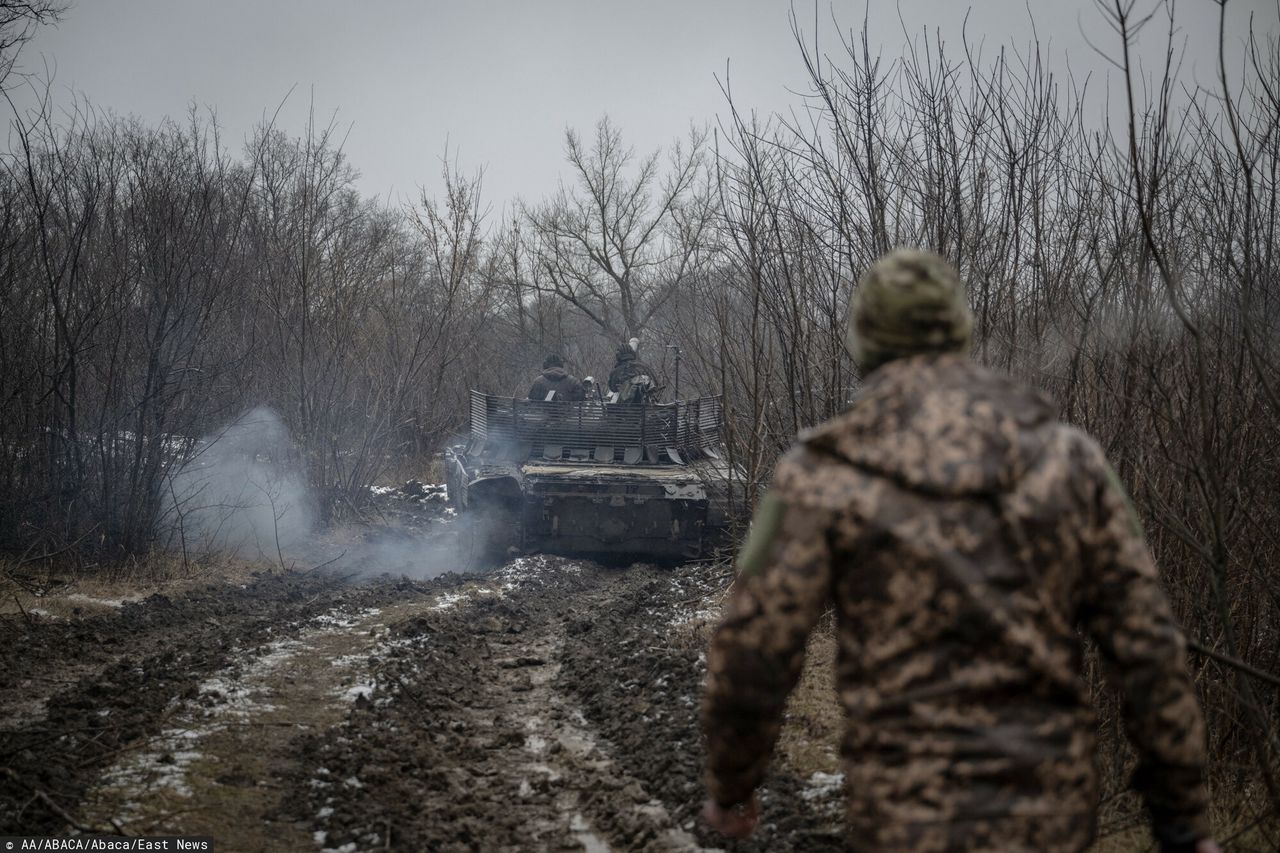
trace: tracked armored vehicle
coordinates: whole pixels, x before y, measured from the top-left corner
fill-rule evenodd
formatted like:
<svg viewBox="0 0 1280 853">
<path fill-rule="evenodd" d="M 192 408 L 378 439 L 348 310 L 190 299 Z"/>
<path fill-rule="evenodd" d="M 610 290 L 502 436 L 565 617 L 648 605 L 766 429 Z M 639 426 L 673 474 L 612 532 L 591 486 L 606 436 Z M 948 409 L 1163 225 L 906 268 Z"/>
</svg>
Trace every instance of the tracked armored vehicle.
<svg viewBox="0 0 1280 853">
<path fill-rule="evenodd" d="M 664 404 L 627 405 L 602 402 L 535 401 L 494 396 L 472 391 L 470 401 L 470 438 L 447 454 L 449 501 L 459 510 L 473 550 L 492 558 L 515 551 L 675 560 L 705 555 L 719 542 L 743 504 L 743 477 L 727 463 L 721 442 L 722 406 L 717 396 Z"/>
</svg>

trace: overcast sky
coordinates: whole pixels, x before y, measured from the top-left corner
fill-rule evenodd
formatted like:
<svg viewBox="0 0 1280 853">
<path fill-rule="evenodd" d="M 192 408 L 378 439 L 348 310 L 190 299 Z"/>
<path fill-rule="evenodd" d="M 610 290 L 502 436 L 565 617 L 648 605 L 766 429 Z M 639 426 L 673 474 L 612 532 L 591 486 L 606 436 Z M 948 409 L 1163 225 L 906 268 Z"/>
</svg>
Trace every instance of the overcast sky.
<svg viewBox="0 0 1280 853">
<path fill-rule="evenodd" d="M 496 207 L 517 194 L 533 200 L 552 190 L 563 171 L 563 134 L 566 124 L 586 131 L 607 112 L 639 150 L 649 150 L 685 133 L 691 123 L 713 123 L 726 106 L 717 81 L 728 65 L 736 101 L 763 111 L 786 109 L 798 101 L 787 89 L 803 88 L 804 74 L 788 23 L 789 0 L 223 0 L 77 0 L 60 26 L 41 31 L 21 59 L 26 71 L 52 67 L 60 100 L 69 100 L 68 89 L 82 92 L 97 106 L 151 121 L 184 114 L 191 103 L 216 109 L 228 140 L 238 141 L 289 94 L 278 124 L 291 133 L 301 132 L 312 97 L 322 122 L 333 116 L 349 133 L 344 150 L 362 174 L 361 189 L 394 200 L 438 187 L 439 159 L 447 143 L 465 172 L 485 167 L 485 196 Z M 982 0 L 969 15 L 968 37 L 986 42 L 988 53 L 1003 42 L 1025 47 L 1033 37 L 1028 6 L 1034 7 L 1038 36 L 1051 45 L 1054 67 L 1080 75 L 1107 71 L 1084 37 L 1111 48 L 1116 45 L 1091 0 Z M 870 4 L 871 32 L 890 57 L 900 51 L 908 32 L 937 28 L 958 48 L 966 6 L 950 0 L 903 0 Z M 1188 43 L 1187 74 L 1207 81 L 1214 72 L 1217 5 L 1211 0 L 1180 0 L 1176 10 Z M 1276 0 L 1230 0 L 1229 49 L 1236 53 L 1250 12 L 1259 32 L 1277 32 Z M 860 25 L 865 2 L 821 2 L 818 14 L 821 30 L 832 35 L 832 14 L 848 28 Z M 795 3 L 803 28 L 813 32 L 814 4 Z M 1155 48 L 1160 36 L 1152 31 L 1144 40 Z"/>
</svg>

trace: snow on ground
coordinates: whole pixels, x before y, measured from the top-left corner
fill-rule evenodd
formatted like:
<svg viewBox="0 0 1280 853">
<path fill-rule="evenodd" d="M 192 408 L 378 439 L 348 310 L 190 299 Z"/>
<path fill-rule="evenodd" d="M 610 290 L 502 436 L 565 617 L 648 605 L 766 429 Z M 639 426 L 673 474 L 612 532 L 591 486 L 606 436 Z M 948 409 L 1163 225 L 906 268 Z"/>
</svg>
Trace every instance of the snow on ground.
<svg viewBox="0 0 1280 853">
<path fill-rule="evenodd" d="M 360 698 L 370 699 L 376 686 L 374 682 L 372 680 L 365 682 L 357 682 L 355 685 L 340 692 L 340 698 L 344 701 L 350 703 L 357 701 Z"/>
<path fill-rule="evenodd" d="M 448 592 L 441 595 L 432 609 L 438 611 L 450 609 L 459 603 L 467 600 L 471 596 L 464 592 Z"/>
<path fill-rule="evenodd" d="M 94 597 L 80 593 L 71 593 L 64 596 L 65 601 L 114 608 L 122 608 L 124 604 L 140 601 L 141 597 L 104 598 Z"/>
<path fill-rule="evenodd" d="M 167 789 L 182 797 L 191 797 L 191 792 L 186 782 L 188 767 L 203 755 L 196 747 L 203 733 L 191 728 L 170 728 L 150 740 L 146 751 L 134 755 L 106 771 L 103 777 L 103 785 L 149 794 L 159 789 Z M 118 821 L 126 822 L 135 818 L 140 803 L 135 802 L 116 816 Z"/>
<path fill-rule="evenodd" d="M 380 613 L 381 608 L 366 608 L 353 614 L 344 612 L 340 609 L 315 617 L 312 622 L 323 626 L 331 630 L 348 629 Z"/>
<path fill-rule="evenodd" d="M 579 574 L 582 570 L 581 565 L 575 562 L 543 554 L 536 554 L 517 558 L 495 573 L 494 577 L 500 584 L 503 591 L 515 591 L 529 581 L 550 572 L 565 574 Z"/>
<path fill-rule="evenodd" d="M 807 801 L 824 800 L 840 795 L 844 782 L 844 773 L 834 773 L 814 772 L 809 779 L 809 783 L 800 795 Z"/>
<path fill-rule="evenodd" d="M 198 684 L 195 698 L 176 706 L 172 716 L 175 723 L 148 741 L 141 750 L 128 754 L 103 774 L 101 789 L 131 793 L 114 814 L 118 821 L 129 824 L 145 812 L 147 795 L 164 790 L 186 799 L 193 795 L 188 783 L 191 766 L 204 757 L 199 743 L 206 737 L 229 727 L 248 724 L 280 709 L 270 700 L 280 688 L 276 682 L 301 655 L 312 653 L 317 645 L 342 633 L 369 644 L 357 653 L 333 656 L 327 668 L 335 685 L 329 692 L 335 702 L 350 704 L 362 697 L 370 699 L 377 686 L 367 671 L 371 660 L 408 641 L 378 635 L 383 609 L 374 607 L 351 612 L 338 608 L 307 621 L 298 637 L 269 642 L 255 656 L 242 658 Z"/>
</svg>

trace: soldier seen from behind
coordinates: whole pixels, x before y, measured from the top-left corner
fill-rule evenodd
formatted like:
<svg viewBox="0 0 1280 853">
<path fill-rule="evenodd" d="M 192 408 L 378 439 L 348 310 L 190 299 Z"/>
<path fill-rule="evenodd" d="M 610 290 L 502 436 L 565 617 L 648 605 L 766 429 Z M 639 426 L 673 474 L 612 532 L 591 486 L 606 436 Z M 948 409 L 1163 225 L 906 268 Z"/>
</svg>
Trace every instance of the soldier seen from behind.
<svg viewBox="0 0 1280 853">
<path fill-rule="evenodd" d="M 585 397 L 582 383 L 564 369 L 563 359 L 558 354 L 551 354 L 544 360 L 542 373 L 533 383 L 528 396 L 530 400 L 583 401 Z"/>
<path fill-rule="evenodd" d="M 643 403 L 656 387 L 653 371 L 646 364 L 639 360 L 634 344 L 623 344 L 617 350 L 615 356 L 615 365 L 609 376 L 608 383 L 609 391 L 618 393 L 618 402 L 627 403 Z"/>
<path fill-rule="evenodd" d="M 1095 721 L 1083 668 L 1082 630 L 1095 641 L 1124 699 L 1124 718 L 1140 759 L 1131 783 L 1143 796 L 1162 851 L 1216 851 L 1206 818 L 1205 731 L 1185 657 L 1185 642 L 1170 610 L 1133 508 L 1098 445 L 1086 434 L 1059 421 L 1046 397 L 968 359 L 972 319 L 957 272 L 927 251 L 896 250 L 866 271 L 851 302 L 849 349 L 867 374 L 858 399 L 844 414 L 803 434 L 777 465 L 772 489 L 763 499 L 738 563 L 740 575 L 710 649 L 703 717 L 708 752 L 706 820 L 726 836 L 748 836 L 759 818 L 755 794 L 777 739 L 786 699 L 801 673 L 807 638 L 824 612 L 834 607 L 838 643 L 837 688 L 846 716 L 843 742 L 849 847 L 861 850 L 1083 851 L 1094 836 L 1099 793 L 1094 761 Z"/>
</svg>

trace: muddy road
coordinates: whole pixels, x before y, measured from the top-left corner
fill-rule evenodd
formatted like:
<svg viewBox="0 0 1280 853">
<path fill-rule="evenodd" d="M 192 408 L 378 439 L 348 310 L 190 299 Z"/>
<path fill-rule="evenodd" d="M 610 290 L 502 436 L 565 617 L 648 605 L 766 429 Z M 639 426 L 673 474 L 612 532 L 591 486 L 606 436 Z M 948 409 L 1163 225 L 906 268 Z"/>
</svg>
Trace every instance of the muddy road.
<svg viewBox="0 0 1280 853">
<path fill-rule="evenodd" d="M 703 796 L 697 715 L 707 633 L 728 581 L 724 569 L 707 565 L 612 568 L 554 557 L 525 557 L 490 571 L 420 582 L 388 578 L 357 583 L 326 573 L 274 574 L 71 617 L 4 616 L 0 627 L 0 833 L 200 834 L 213 836 L 221 850 L 558 850 L 837 849 L 839 783 L 828 741 L 813 753 L 823 731 L 807 731 L 802 702 L 789 728 L 802 748 L 784 747 L 762 795 L 764 822 L 752 842 L 734 846 L 707 834 L 696 820 Z"/>
</svg>

